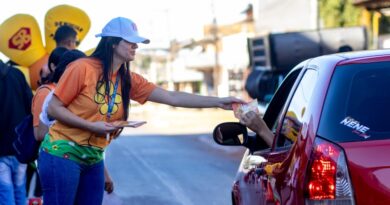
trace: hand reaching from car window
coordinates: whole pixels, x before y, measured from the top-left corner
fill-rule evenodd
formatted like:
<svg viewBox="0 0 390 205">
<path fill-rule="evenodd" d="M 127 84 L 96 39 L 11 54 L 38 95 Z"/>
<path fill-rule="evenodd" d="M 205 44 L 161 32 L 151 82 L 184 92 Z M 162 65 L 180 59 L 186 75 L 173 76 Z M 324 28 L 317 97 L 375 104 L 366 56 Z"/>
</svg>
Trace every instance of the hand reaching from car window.
<svg viewBox="0 0 390 205">
<path fill-rule="evenodd" d="M 248 112 L 240 115 L 240 123 L 246 126 L 253 131 L 257 133 L 258 136 L 262 138 L 266 142 L 268 146 L 272 146 L 274 136 L 273 132 L 269 129 L 265 122 L 259 114 L 253 111 Z"/>
</svg>

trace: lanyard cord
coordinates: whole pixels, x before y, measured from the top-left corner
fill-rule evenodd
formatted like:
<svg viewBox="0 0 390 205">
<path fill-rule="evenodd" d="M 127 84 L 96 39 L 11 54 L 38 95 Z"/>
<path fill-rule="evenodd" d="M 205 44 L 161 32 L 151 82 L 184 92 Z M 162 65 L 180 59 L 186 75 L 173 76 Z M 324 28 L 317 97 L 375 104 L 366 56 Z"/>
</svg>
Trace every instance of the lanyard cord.
<svg viewBox="0 0 390 205">
<path fill-rule="evenodd" d="M 108 107 L 107 118 L 108 120 L 111 116 L 111 114 L 114 104 L 117 92 L 117 90 L 119 82 L 119 75 L 116 76 L 116 81 L 114 86 L 114 90 L 112 95 L 110 99 L 109 92 L 108 90 Z"/>
</svg>

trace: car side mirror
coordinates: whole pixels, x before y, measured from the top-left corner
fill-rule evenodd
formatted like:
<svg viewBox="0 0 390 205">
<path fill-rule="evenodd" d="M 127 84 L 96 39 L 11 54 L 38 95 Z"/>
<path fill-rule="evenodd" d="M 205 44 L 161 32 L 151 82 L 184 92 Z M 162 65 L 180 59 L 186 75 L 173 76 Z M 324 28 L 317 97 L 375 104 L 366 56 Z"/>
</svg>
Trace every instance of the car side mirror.
<svg viewBox="0 0 390 205">
<path fill-rule="evenodd" d="M 239 146 L 244 144 L 248 136 L 247 127 L 237 122 L 226 122 L 220 124 L 216 126 L 213 132 L 213 137 L 215 142 L 221 145 Z"/>
<path fill-rule="evenodd" d="M 218 144 L 222 145 L 235 146 L 243 146 L 249 149 L 252 154 L 255 150 L 256 151 L 264 149 L 269 148 L 265 141 L 260 137 L 256 135 L 253 136 L 248 134 L 247 127 L 237 122 L 226 122 L 218 125 L 214 128 L 213 135 L 214 141 Z"/>
</svg>

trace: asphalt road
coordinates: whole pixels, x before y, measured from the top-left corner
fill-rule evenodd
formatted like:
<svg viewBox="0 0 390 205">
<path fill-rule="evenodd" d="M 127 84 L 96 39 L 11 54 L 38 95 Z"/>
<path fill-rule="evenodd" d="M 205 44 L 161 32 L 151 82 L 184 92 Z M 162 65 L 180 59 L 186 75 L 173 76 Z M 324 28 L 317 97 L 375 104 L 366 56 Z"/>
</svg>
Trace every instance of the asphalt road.
<svg viewBox="0 0 390 205">
<path fill-rule="evenodd" d="M 220 205 L 231 204 L 231 199 L 230 192 L 232 183 L 243 153 L 244 149 L 240 147 L 226 147 L 218 145 L 214 142 L 209 134 L 197 134 L 195 135 L 143 135 L 121 136 L 110 145 L 106 152 L 106 165 L 113 179 L 115 189 L 113 194 L 108 196 L 106 199 L 111 200 L 110 205 L 128 205 L 126 204 L 137 205 Z"/>
</svg>

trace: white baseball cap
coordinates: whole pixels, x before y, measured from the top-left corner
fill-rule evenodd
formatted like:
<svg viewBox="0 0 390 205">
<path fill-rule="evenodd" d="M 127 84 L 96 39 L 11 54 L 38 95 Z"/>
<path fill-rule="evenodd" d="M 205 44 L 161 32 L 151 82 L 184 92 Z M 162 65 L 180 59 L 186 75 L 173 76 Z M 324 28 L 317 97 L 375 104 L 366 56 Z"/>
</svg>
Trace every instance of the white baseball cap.
<svg viewBox="0 0 390 205">
<path fill-rule="evenodd" d="M 102 33 L 94 35 L 97 37 L 120 37 L 125 40 L 132 43 L 142 43 L 146 44 L 150 43 L 150 40 L 146 38 L 139 36 L 136 24 L 131 20 L 123 17 L 118 17 L 109 21 L 102 30 Z"/>
</svg>

